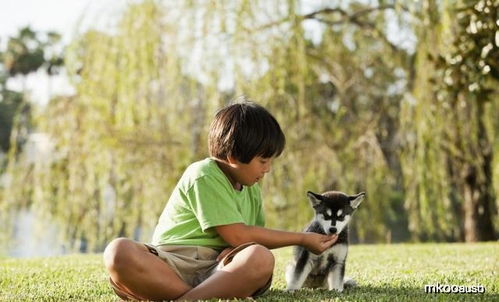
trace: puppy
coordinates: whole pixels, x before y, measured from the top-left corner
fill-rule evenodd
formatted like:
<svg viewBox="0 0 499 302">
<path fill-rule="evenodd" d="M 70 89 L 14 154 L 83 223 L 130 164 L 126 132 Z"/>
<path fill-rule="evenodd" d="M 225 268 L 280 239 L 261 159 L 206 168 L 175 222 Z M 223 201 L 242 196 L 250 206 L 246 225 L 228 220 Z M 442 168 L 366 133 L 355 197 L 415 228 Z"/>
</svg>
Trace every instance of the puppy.
<svg viewBox="0 0 499 302">
<path fill-rule="evenodd" d="M 344 278 L 345 266 L 348 250 L 348 224 L 353 214 L 365 197 L 365 193 L 361 193 L 349 196 L 341 192 L 333 191 L 326 192 L 320 195 L 309 191 L 307 195 L 315 212 L 314 218 L 304 231 L 309 232 L 314 232 L 322 234 L 338 234 L 338 239 L 334 245 L 319 255 L 315 255 L 299 245 L 295 249 L 294 260 L 288 265 L 286 273 L 287 290 L 295 290 L 303 287 L 316 288 L 325 288 L 342 292 L 345 286 Z M 348 285 L 354 285 L 356 281 L 350 280 L 345 283 Z"/>
</svg>

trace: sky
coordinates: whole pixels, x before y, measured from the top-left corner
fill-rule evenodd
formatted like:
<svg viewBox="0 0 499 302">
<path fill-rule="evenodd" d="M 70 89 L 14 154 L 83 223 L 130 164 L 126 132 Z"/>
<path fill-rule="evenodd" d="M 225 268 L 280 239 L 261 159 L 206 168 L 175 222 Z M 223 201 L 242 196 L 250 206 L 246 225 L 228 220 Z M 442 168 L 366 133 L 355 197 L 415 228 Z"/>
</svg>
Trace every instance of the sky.
<svg viewBox="0 0 499 302">
<path fill-rule="evenodd" d="M 0 49 L 4 49 L 9 36 L 15 35 L 20 28 L 30 25 L 32 30 L 39 31 L 55 31 L 63 35 L 63 44 L 69 43 L 76 34 L 91 27 L 103 28 L 110 25 L 112 16 L 116 16 L 123 7 L 133 0 L 0 0 Z M 62 75 L 50 79 L 41 72 L 28 76 L 27 86 L 31 94 L 31 98 L 35 103 L 47 104 L 50 94 L 67 94 L 72 93 L 72 88 L 66 77 Z M 8 83 L 9 89 L 20 90 L 22 85 L 18 78 Z"/>
</svg>

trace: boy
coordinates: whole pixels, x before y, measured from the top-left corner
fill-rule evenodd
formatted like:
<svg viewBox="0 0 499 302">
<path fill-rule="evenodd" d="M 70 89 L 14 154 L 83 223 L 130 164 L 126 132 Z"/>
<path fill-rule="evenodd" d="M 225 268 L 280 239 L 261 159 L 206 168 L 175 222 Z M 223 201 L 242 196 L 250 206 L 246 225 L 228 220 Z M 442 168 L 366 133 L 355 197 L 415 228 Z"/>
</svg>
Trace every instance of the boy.
<svg viewBox="0 0 499 302">
<path fill-rule="evenodd" d="M 264 215 L 258 182 L 270 171 L 272 160 L 283 152 L 285 137 L 278 123 L 266 109 L 254 103 L 244 100 L 220 109 L 210 127 L 208 144 L 210 157 L 189 166 L 175 188 L 161 216 L 154 232 L 152 245 L 143 244 L 124 238 L 115 239 L 107 247 L 104 253 L 104 261 L 110 276 L 110 282 L 117 295 L 124 299 L 151 300 L 194 300 L 214 298 L 242 298 L 261 295 L 270 287 L 275 260 L 269 249 L 300 244 L 317 255 L 333 245 L 338 237 L 311 233 L 286 232 L 264 228 Z"/>
</svg>

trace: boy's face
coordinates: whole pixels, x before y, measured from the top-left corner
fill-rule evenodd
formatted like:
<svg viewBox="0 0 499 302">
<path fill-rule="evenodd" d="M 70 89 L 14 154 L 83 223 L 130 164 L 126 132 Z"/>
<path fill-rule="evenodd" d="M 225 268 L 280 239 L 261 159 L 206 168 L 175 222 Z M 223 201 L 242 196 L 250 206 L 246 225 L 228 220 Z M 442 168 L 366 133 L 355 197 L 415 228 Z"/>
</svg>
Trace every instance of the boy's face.
<svg viewBox="0 0 499 302">
<path fill-rule="evenodd" d="M 261 180 L 264 176 L 264 175 L 270 171 L 271 166 L 273 158 L 266 158 L 255 156 L 250 162 L 246 164 L 240 162 L 236 160 L 231 160 L 231 164 L 233 175 L 231 175 L 234 180 L 238 183 L 246 186 L 250 186 Z"/>
</svg>

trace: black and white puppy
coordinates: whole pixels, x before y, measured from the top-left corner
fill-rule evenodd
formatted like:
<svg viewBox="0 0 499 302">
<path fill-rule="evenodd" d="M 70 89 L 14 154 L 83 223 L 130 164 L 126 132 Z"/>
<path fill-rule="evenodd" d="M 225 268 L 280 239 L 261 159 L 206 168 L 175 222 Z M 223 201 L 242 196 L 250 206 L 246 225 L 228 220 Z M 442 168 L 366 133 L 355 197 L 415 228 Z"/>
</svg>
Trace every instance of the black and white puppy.
<svg viewBox="0 0 499 302">
<path fill-rule="evenodd" d="M 365 197 L 365 193 L 360 193 L 356 195 L 347 195 L 341 192 L 333 191 L 329 191 L 319 195 L 309 191 L 307 195 L 315 212 L 314 218 L 304 231 L 309 232 L 314 232 L 322 234 L 338 234 L 338 239 L 334 245 L 319 255 L 315 255 L 299 245 L 295 249 L 294 260 L 288 265 L 286 273 L 287 290 L 295 290 L 303 287 L 314 288 L 325 288 L 342 292 L 344 288 L 344 278 L 345 266 L 348 250 L 348 224 L 353 214 Z M 354 280 L 350 280 L 348 284 L 355 284 Z"/>
</svg>

